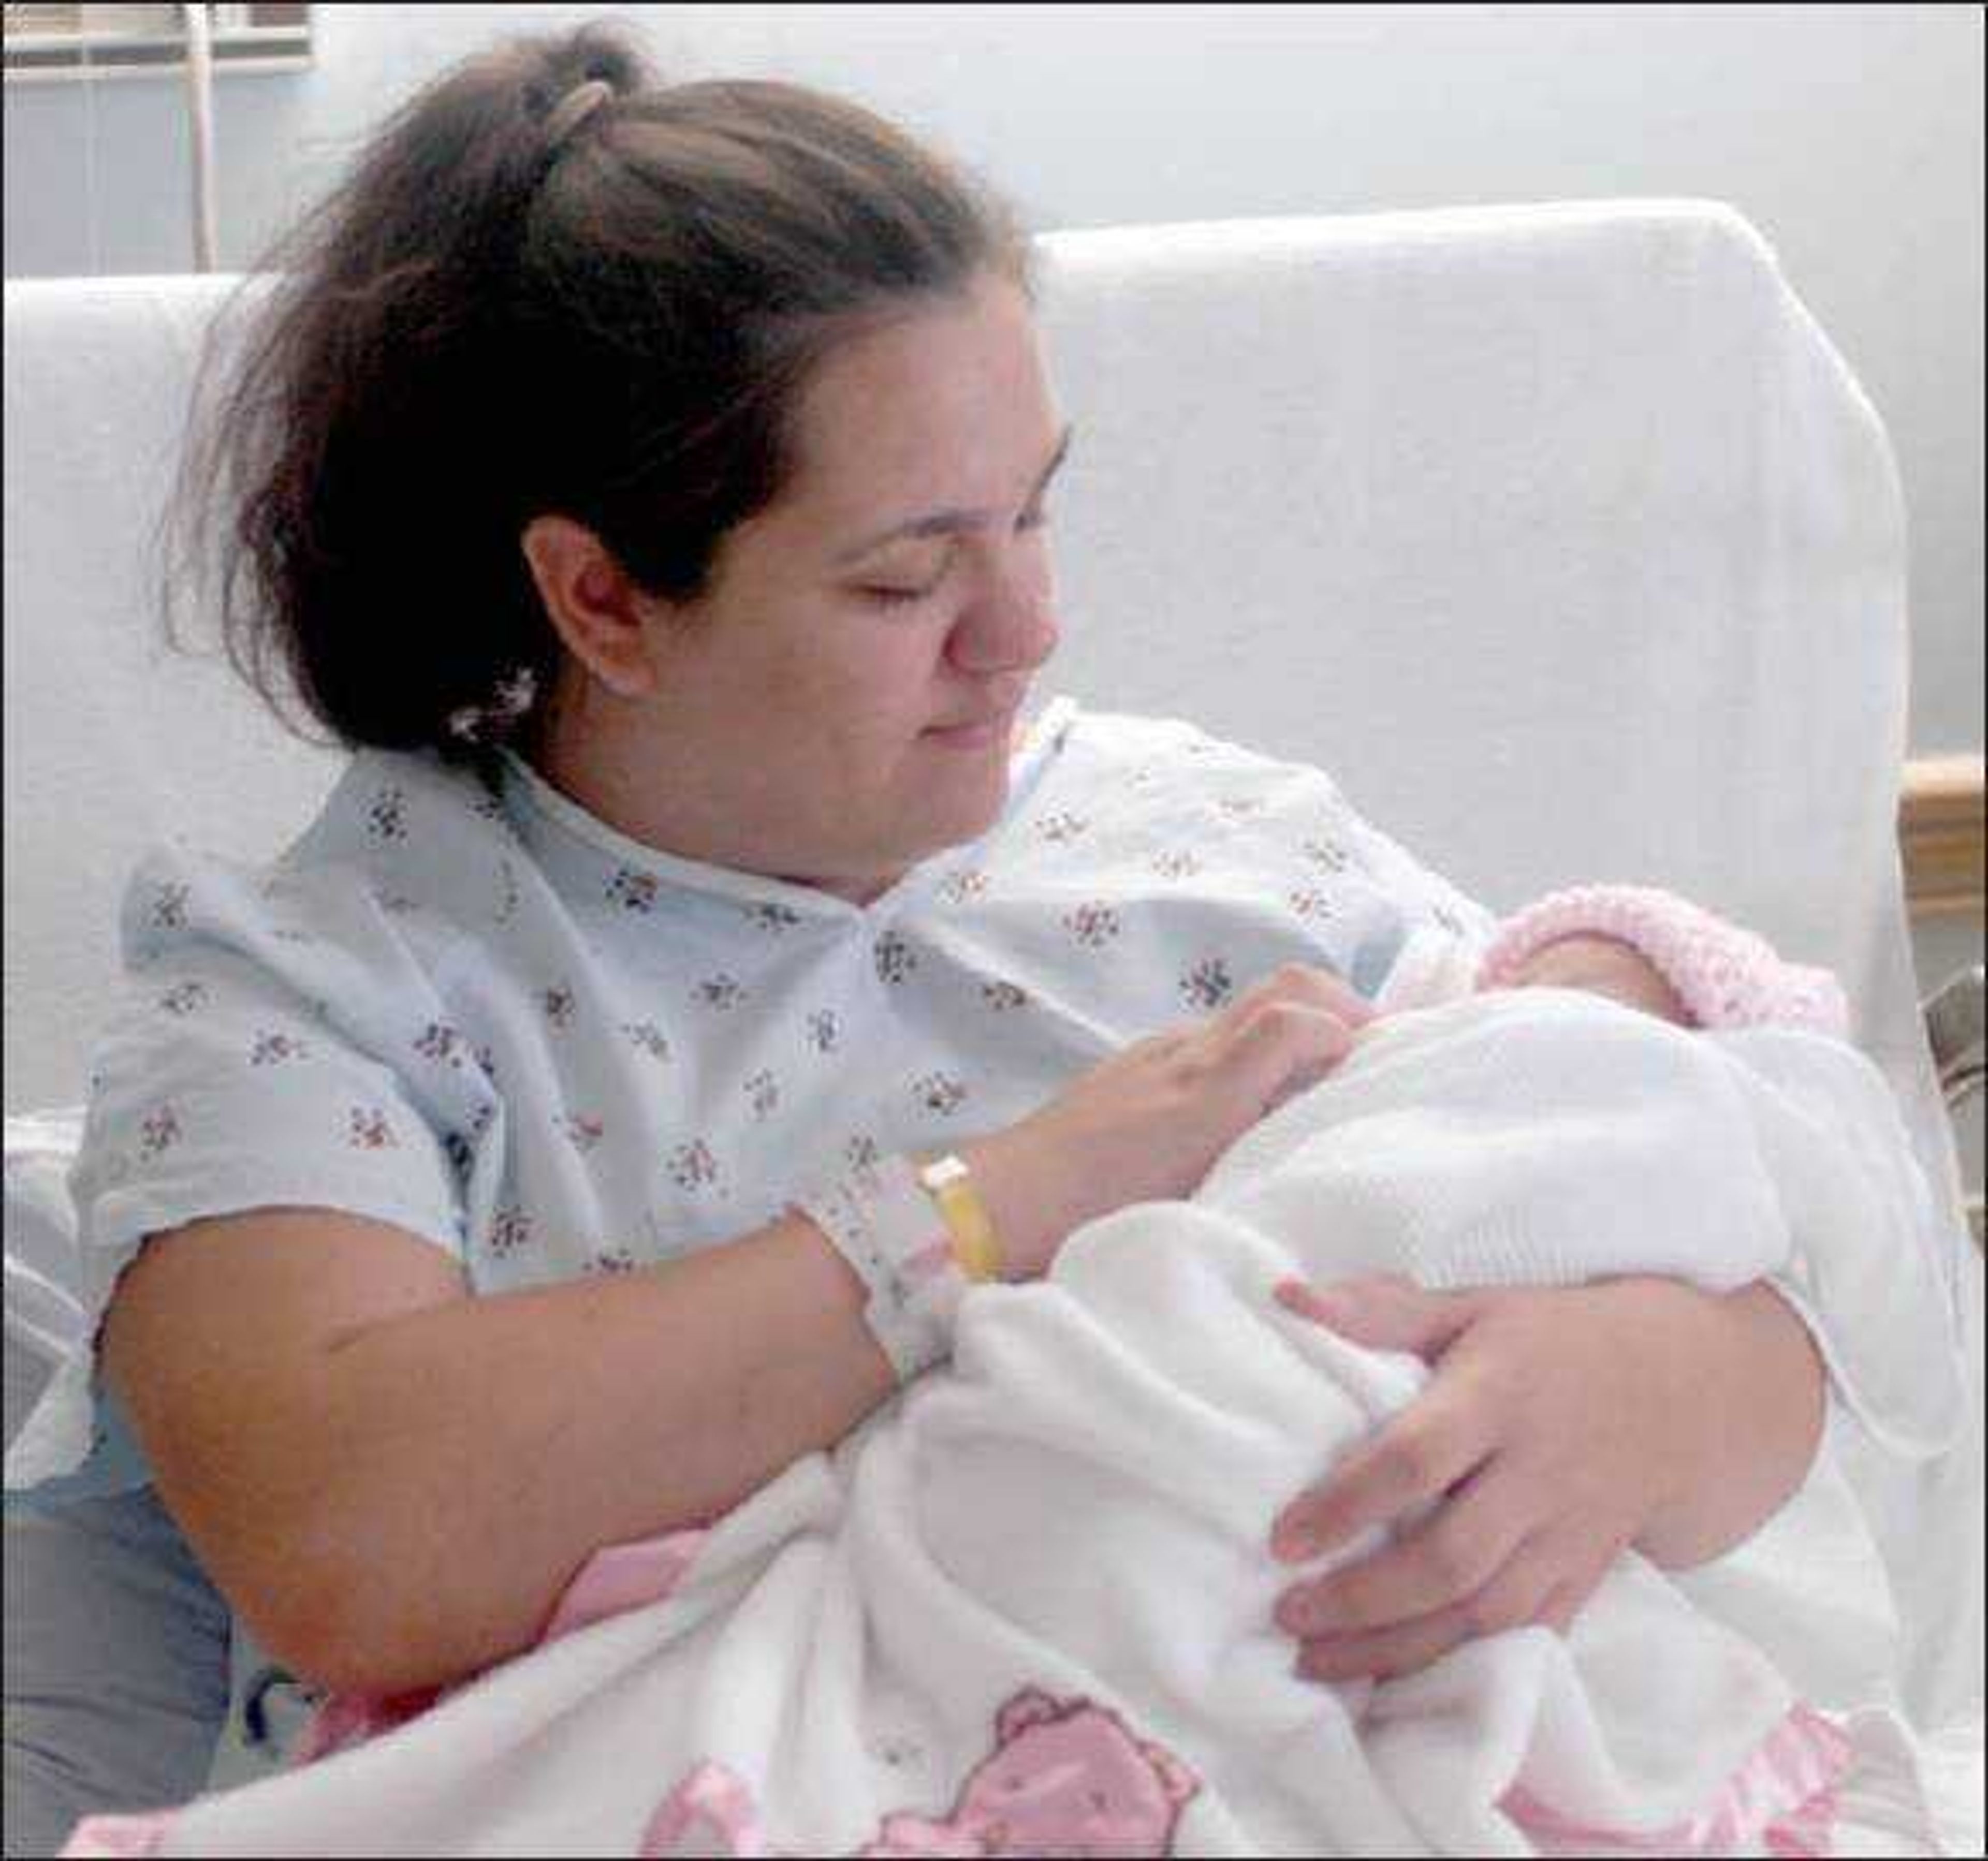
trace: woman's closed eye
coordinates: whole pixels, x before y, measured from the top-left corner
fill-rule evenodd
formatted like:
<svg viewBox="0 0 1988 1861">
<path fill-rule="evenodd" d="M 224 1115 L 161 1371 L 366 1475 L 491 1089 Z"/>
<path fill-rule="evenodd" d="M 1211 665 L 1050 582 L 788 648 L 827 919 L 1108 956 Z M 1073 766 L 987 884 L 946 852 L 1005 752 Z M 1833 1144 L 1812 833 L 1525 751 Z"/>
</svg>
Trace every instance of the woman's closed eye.
<svg viewBox="0 0 1988 1861">
<path fill-rule="evenodd" d="M 860 592 L 884 604 L 914 602 L 926 598 L 935 592 L 945 576 L 942 575 L 929 586 L 914 589 L 900 589 L 879 586 L 864 588 Z"/>
<path fill-rule="evenodd" d="M 864 587 L 860 592 L 885 605 L 909 603 L 930 597 L 942 586 L 954 559 L 949 552 L 937 575 L 922 586 L 908 587 L 877 585 Z M 1049 520 L 1046 509 L 1040 508 L 1022 518 L 1017 528 L 1026 530 L 1046 528 Z"/>
</svg>

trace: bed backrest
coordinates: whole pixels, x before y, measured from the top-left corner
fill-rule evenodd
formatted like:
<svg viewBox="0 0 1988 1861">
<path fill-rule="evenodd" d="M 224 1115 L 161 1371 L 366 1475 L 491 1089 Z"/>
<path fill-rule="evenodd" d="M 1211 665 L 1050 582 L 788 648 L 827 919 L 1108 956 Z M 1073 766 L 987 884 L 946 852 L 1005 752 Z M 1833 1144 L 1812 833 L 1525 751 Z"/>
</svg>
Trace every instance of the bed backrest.
<svg viewBox="0 0 1988 1861">
<path fill-rule="evenodd" d="M 1127 228 L 1044 235 L 1043 323 L 1056 389 L 1078 433 L 1053 515 L 1066 637 L 1044 682 L 1104 708 L 1190 715 L 1219 733 L 1327 767 L 1373 820 L 1497 909 L 1574 880 L 1631 878 L 1675 887 L 1844 976 L 1865 1042 L 1899 1085 L 1936 1167 L 1952 1169 L 1916 1018 L 1892 824 L 1906 705 L 1905 513 L 1883 427 L 1750 224 L 1718 202 L 1651 201 Z M 79 1098 L 85 1039 L 112 986 L 116 893 L 140 846 L 166 834 L 245 854 L 273 848 L 306 820 L 336 763 L 282 733 L 223 665 L 170 657 L 158 637 L 143 550 L 181 433 L 198 342 L 232 278 L 11 282 L 6 285 L 6 1098 L 9 1110 Z"/>
<path fill-rule="evenodd" d="M 222 663 L 170 653 L 156 612 L 154 530 L 185 428 L 193 370 L 211 316 L 238 279 L 189 276 L 9 281 L 5 284 L 5 1106 L 8 1112 L 77 1103 L 85 1093 L 87 1042 L 117 982 L 117 907 L 124 877 L 146 844 L 174 835 L 245 858 L 274 849 L 304 824 L 334 775 L 338 760 L 284 732 Z"/>
</svg>

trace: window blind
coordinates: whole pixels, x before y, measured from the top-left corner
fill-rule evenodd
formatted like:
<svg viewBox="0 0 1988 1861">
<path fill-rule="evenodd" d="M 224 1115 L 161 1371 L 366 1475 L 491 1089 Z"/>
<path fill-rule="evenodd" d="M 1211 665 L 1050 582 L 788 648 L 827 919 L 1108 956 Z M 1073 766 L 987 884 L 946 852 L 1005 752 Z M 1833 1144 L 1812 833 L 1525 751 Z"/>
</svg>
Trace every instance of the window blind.
<svg viewBox="0 0 1988 1861">
<path fill-rule="evenodd" d="M 183 69 L 188 57 L 183 8 L 175 5 L 115 4 L 7 4 L 5 7 L 5 75 L 11 80 L 140 74 Z M 217 69 L 295 69 L 309 63 L 310 8 L 303 4 L 210 4 L 206 6 L 212 59 Z"/>
</svg>

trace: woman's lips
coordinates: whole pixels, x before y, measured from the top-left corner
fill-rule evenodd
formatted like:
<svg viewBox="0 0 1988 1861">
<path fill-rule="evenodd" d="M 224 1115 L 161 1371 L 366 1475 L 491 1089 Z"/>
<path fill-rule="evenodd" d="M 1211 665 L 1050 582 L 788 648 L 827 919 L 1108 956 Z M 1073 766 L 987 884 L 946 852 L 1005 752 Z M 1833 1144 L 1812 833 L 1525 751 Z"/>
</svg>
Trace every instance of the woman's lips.
<svg viewBox="0 0 1988 1861">
<path fill-rule="evenodd" d="M 1020 705 L 1017 703 L 986 719 L 947 727 L 929 728 L 924 734 L 944 746 L 967 748 L 982 747 L 1006 738 Z"/>
</svg>

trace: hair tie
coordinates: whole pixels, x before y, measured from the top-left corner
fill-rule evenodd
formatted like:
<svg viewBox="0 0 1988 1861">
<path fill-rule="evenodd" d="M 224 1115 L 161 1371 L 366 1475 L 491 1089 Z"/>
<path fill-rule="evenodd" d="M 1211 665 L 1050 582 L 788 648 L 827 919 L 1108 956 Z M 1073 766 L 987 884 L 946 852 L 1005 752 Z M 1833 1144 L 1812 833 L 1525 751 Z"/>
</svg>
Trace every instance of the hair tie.
<svg viewBox="0 0 1988 1861">
<path fill-rule="evenodd" d="M 588 116 L 600 104 L 614 94 L 611 84 L 597 77 L 582 83 L 560 102 L 547 120 L 547 134 L 553 147 L 558 148 Z"/>
<path fill-rule="evenodd" d="M 492 697 L 485 704 L 465 706 L 450 713 L 446 726 L 451 735 L 466 742 L 481 743 L 505 733 L 531 709 L 537 694 L 537 674 L 529 665 L 520 665 L 511 674 L 499 680 Z"/>
</svg>

